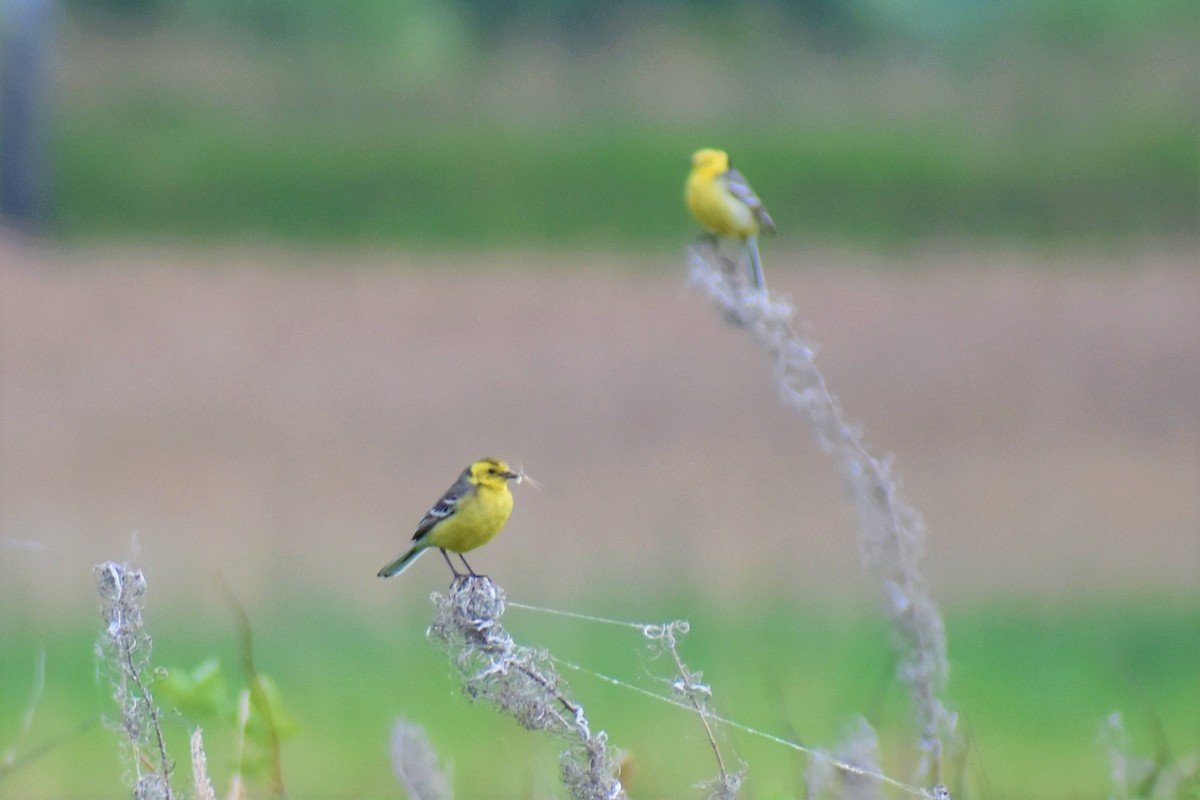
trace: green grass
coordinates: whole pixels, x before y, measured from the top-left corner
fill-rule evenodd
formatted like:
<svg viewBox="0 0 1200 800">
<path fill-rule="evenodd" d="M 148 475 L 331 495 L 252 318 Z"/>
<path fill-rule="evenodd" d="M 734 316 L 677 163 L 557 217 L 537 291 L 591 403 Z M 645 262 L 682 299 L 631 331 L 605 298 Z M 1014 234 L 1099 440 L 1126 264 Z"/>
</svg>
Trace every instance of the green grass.
<svg viewBox="0 0 1200 800">
<path fill-rule="evenodd" d="M 1164 741 L 1176 755 L 1200 749 L 1200 684 L 1200 607 L 1195 601 L 1108 598 L 1068 604 L 991 603 L 947 614 L 952 670 L 948 697 L 971 741 L 967 764 L 970 788 L 958 797 L 1107 797 L 1106 757 L 1096 740 L 1100 723 L 1112 710 L 1122 710 L 1137 750 L 1151 756 Z M 398 796 L 386 756 L 389 724 L 399 714 L 422 724 L 453 771 L 459 798 L 529 797 L 538 788 L 553 794 L 558 744 L 517 729 L 514 722 L 464 699 L 450 679 L 446 658 L 423 638 L 431 612 L 419 601 L 405 600 L 393 615 L 367 614 L 309 597 L 283 597 L 254 613 L 257 665 L 280 686 L 287 707 L 300 723 L 299 733 L 284 745 L 284 772 L 291 798 Z M 824 611 L 784 601 L 713 607 L 703 597 L 663 596 L 570 607 L 646 621 L 685 617 L 693 624 L 681 654 L 713 687 L 717 712 L 762 730 L 819 746 L 834 745 L 849 716 L 860 711 L 878 728 L 888 771 L 903 778 L 913 758 L 906 700 L 894 680 L 886 629 L 874 614 Z M 47 652 L 46 689 L 31 730 L 17 750 L 18 754 L 113 709 L 102 682 L 97 682 L 92 648 L 98 634 L 90 613 L 40 629 L 27 613 L 6 619 L 0 631 L 0 752 L 8 748 L 20 726 L 39 642 Z M 683 712 L 582 675 L 567 673 L 567 680 L 595 726 L 609 731 L 612 745 L 632 753 L 639 771 L 632 793 L 639 798 L 700 796 L 689 787 L 716 772 L 697 720 Z M 652 659 L 637 631 L 578 623 L 511 609 L 504 619 L 517 639 L 663 695 L 671 673 L 662 659 Z M 68 739 L 0 782 L 0 796 L 17 798 L 126 797 L 117 736 L 98 726 Z M 145 619 L 155 639 L 155 665 L 190 667 L 209 656 L 220 657 L 233 685 L 239 681 L 233 627 L 181 613 L 156 612 L 152 602 Z M 723 736 L 726 748 L 749 766 L 749 797 L 799 797 L 803 761 L 787 749 L 736 731 Z M 230 726 L 221 720 L 206 720 L 211 770 L 222 790 L 230 770 Z M 167 726 L 181 781 L 186 781 L 186 721 L 173 716 Z"/>
<path fill-rule="evenodd" d="M 1115 241 L 1138 237 L 1196 235 L 1198 167 L 1193 132 L 1181 123 L 1142 121 L 1135 128 L 1102 132 L 1094 143 L 1042 137 L 998 143 L 954 127 L 812 129 L 667 128 L 586 124 L 520 131 L 487 124 L 447 126 L 244 120 L 174 101 L 144 99 L 135 106 L 64 114 L 55 140 L 57 233 L 70 241 L 182 238 L 203 242 L 266 238 L 286 242 L 366 243 L 419 248 L 596 247 L 619 249 L 675 249 L 694 232 L 679 199 L 691 149 L 714 144 L 727 147 L 767 201 L 788 246 L 835 243 L 893 246 L 939 237 L 1040 241 Z"/>
</svg>

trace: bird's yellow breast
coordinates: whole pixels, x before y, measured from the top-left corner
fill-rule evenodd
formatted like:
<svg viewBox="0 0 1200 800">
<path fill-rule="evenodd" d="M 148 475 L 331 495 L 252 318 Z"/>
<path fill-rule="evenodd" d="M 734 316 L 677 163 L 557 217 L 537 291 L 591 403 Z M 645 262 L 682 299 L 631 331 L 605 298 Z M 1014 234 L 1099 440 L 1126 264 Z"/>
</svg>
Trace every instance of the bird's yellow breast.
<svg viewBox="0 0 1200 800">
<path fill-rule="evenodd" d="M 722 175 L 705 170 L 695 169 L 690 175 L 686 185 L 685 198 L 687 206 L 693 215 L 706 228 L 717 235 L 742 238 L 758 234 L 759 227 L 752 210 L 730 192 Z"/>
<path fill-rule="evenodd" d="M 461 553 L 470 551 L 487 543 L 498 534 L 509 518 L 513 505 L 513 497 L 505 484 L 495 487 L 480 484 L 473 488 L 471 492 L 459 500 L 454 514 L 443 521 L 430 531 L 427 540 L 430 545 Z"/>
</svg>

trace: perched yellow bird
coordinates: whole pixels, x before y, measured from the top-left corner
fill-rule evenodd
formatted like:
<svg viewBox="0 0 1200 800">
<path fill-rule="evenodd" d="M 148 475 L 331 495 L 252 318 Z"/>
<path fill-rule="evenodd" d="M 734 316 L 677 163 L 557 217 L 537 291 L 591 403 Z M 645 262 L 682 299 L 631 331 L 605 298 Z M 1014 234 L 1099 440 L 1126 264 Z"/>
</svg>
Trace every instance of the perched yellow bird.
<svg viewBox="0 0 1200 800">
<path fill-rule="evenodd" d="M 745 242 L 750 263 L 751 278 L 756 288 L 764 288 L 762 269 L 757 246 L 757 238 L 760 232 L 775 233 L 776 229 L 772 219 L 744 176 L 732 167 L 728 154 L 722 150 L 706 148 L 695 151 L 692 157 L 692 167 L 686 183 L 685 199 L 688 209 L 707 231 L 715 235 L 738 238 Z"/>
<path fill-rule="evenodd" d="M 521 473 L 513 472 L 505 462 L 492 458 L 483 458 L 468 466 L 456 481 L 424 516 L 418 525 L 410 549 L 402 556 L 379 571 L 379 577 L 390 577 L 403 571 L 428 548 L 437 547 L 445 558 L 456 578 L 461 577 L 447 553 L 451 551 L 459 555 L 470 576 L 476 575 L 462 554 L 487 543 L 499 533 L 512 513 L 513 499 L 507 485 L 508 479 L 522 479 Z"/>
</svg>

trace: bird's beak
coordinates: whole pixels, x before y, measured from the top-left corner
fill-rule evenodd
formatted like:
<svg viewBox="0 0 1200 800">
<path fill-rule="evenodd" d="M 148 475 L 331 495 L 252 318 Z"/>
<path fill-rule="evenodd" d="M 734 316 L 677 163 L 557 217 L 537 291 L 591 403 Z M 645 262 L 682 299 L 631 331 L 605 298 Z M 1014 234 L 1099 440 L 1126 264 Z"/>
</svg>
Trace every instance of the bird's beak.
<svg viewBox="0 0 1200 800">
<path fill-rule="evenodd" d="M 521 477 L 520 473 L 509 471 L 506 472 L 502 473 L 502 477 L 508 480 L 517 479 Z"/>
</svg>

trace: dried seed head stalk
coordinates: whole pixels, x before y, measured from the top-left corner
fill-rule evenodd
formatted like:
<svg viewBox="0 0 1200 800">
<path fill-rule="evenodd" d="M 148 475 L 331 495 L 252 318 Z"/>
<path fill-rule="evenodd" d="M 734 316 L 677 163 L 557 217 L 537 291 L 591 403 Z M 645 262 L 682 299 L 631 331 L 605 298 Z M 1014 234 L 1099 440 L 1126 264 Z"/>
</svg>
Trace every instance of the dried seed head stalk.
<svg viewBox="0 0 1200 800">
<path fill-rule="evenodd" d="M 394 771 L 411 800 L 452 800 L 450 778 L 439 765 L 437 755 L 423 728 L 418 724 L 399 719 L 393 724 L 390 747 Z"/>
<path fill-rule="evenodd" d="M 570 743 L 559 759 L 562 778 L 573 800 L 614 800 L 627 797 L 616 774 L 616 766 L 606 747 L 607 737 L 603 731 L 593 734 L 582 707 L 571 698 L 548 653 L 516 644 L 499 622 L 504 610 L 504 592 L 486 577 L 471 577 L 454 581 L 447 596 L 436 593 L 431 597 L 438 613 L 427 634 L 447 648 L 455 669 L 464 682 L 464 691 L 472 700 L 485 699 L 529 729 L 548 732 Z"/>
<path fill-rule="evenodd" d="M 858 516 L 860 552 L 865 563 L 882 581 L 885 613 L 890 623 L 898 662 L 898 677 L 907 686 L 916 714 L 923 757 L 919 773 L 940 785 L 943 744 L 953 739 L 957 718 L 941 701 L 948 670 L 944 624 L 919 567 L 923 554 L 924 527 L 919 513 L 904 499 L 890 459 L 877 459 L 868 452 L 860 431 L 847 422 L 840 405 L 815 362 L 815 346 L 793 329 L 794 308 L 786 301 L 741 284 L 725 259 L 710 244 L 698 243 L 687 250 L 691 282 L 707 293 L 727 322 L 746 330 L 774 361 L 775 384 L 783 402 L 801 415 L 819 445 L 832 455 Z"/>
<path fill-rule="evenodd" d="M 167 754 L 160 722 L 160 714 L 149 687 L 151 682 L 150 656 L 152 641 L 143 626 L 142 615 L 147 584 L 143 573 L 127 564 L 108 561 L 94 568 L 104 629 L 97 651 L 98 661 L 111 678 L 114 698 L 121 716 L 113 724 L 123 735 L 131 750 L 135 800 L 173 800 L 169 778 L 174 766 Z"/>
</svg>

